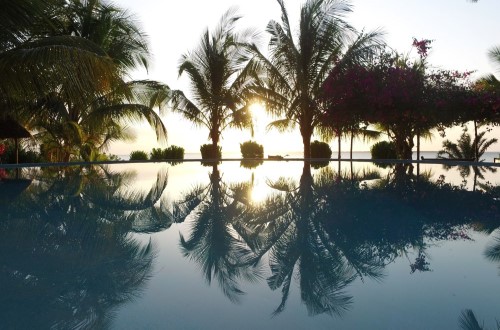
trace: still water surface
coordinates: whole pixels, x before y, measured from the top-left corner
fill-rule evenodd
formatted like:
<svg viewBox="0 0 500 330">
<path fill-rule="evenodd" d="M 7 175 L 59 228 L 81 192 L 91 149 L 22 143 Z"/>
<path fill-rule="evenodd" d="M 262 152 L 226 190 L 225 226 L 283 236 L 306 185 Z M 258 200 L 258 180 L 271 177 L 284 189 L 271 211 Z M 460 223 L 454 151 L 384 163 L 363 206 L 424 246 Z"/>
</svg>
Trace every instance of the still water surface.
<svg viewBox="0 0 500 330">
<path fill-rule="evenodd" d="M 496 168 L 445 167 L 436 165 L 378 167 L 370 163 L 312 164 L 291 161 L 255 163 L 225 162 L 218 164 L 180 163 L 127 164 L 102 166 L 8 170 L 0 182 L 0 329 L 89 328 L 132 329 L 404 329 L 460 329 L 460 319 L 474 320 L 492 329 L 500 318 L 500 176 Z"/>
</svg>

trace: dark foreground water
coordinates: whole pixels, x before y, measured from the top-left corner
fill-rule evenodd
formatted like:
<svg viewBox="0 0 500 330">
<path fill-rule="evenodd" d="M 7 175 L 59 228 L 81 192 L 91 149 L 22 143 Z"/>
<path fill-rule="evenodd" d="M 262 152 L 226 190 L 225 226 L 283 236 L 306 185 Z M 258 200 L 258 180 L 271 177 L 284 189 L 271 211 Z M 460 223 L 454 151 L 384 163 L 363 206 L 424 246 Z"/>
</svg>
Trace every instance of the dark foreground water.
<svg viewBox="0 0 500 330">
<path fill-rule="evenodd" d="M 285 161 L 257 163 L 226 162 L 219 164 L 180 163 L 133 164 L 109 166 L 0 170 L 0 329 L 394 329 L 473 329 L 474 322 L 493 330 L 500 318 L 500 174 L 495 167 L 445 167 L 437 165 L 378 167 L 368 163 L 314 164 Z"/>
</svg>

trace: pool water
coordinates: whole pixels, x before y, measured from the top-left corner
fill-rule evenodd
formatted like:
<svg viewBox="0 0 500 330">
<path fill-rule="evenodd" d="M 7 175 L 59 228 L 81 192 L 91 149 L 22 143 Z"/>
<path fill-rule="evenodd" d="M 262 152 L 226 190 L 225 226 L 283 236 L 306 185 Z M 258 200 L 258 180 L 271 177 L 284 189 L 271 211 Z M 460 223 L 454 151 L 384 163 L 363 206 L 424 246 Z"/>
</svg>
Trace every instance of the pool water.
<svg viewBox="0 0 500 330">
<path fill-rule="evenodd" d="M 306 163 L 298 161 L 231 162 L 201 164 L 195 161 L 177 164 L 161 163 L 11 169 L 3 171 L 0 188 L 0 329 L 317 329 L 469 329 L 474 322 L 494 329 L 500 316 L 500 174 L 495 167 L 446 167 L 436 164 L 378 166 L 363 162 Z"/>
</svg>

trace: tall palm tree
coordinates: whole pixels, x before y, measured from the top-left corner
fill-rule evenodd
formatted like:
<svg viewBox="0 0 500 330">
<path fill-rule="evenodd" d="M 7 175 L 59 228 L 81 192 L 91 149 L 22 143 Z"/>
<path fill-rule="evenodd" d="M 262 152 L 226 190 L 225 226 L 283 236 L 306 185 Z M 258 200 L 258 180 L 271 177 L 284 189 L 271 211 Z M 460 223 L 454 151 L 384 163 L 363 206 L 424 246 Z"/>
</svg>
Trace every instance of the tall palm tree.
<svg viewBox="0 0 500 330">
<path fill-rule="evenodd" d="M 209 138 L 212 142 L 215 151 L 218 148 L 222 131 L 228 127 L 241 128 L 251 127 L 251 118 L 249 108 L 252 94 L 251 87 L 255 85 L 259 70 L 244 46 L 254 35 L 251 31 L 240 33 L 235 32 L 235 24 L 241 17 L 237 15 L 234 9 L 229 9 L 221 18 L 218 26 L 213 32 L 205 31 L 197 48 L 181 57 L 179 69 L 179 76 L 186 72 L 190 80 L 192 99 L 188 98 L 182 91 L 177 90 L 172 92 L 173 104 L 173 109 L 181 114 L 195 125 L 208 128 L 209 132 Z"/>
<path fill-rule="evenodd" d="M 283 131 L 298 126 L 303 140 L 305 158 L 310 158 L 310 144 L 313 133 L 317 132 L 325 138 L 332 137 L 332 132 L 321 126 L 322 119 L 319 98 L 325 80 L 332 69 L 336 66 L 341 66 L 356 62 L 368 60 L 380 44 L 380 32 L 374 32 L 357 34 L 354 30 L 344 19 L 344 15 L 352 10 L 347 1 L 339 0 L 309 0 L 302 6 L 297 38 L 292 30 L 286 8 L 283 0 L 277 0 L 281 8 L 281 22 L 270 21 L 267 26 L 267 31 L 271 36 L 269 44 L 270 56 L 268 60 L 253 44 L 251 48 L 267 71 L 268 75 L 266 86 L 259 89 L 259 93 L 265 100 L 267 109 L 273 116 L 282 117 L 268 125 Z"/>
</svg>

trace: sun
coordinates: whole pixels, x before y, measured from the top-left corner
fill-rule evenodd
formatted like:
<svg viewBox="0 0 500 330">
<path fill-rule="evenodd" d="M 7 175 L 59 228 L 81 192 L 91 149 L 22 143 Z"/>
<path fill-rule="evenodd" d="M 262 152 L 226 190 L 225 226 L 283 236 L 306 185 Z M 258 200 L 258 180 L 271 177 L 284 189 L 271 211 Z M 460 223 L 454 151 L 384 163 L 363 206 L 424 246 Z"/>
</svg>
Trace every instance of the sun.
<svg viewBox="0 0 500 330">
<path fill-rule="evenodd" d="M 252 103 L 254 104 L 250 105 L 250 111 L 252 115 L 253 121 L 258 123 L 261 122 L 266 119 L 267 115 L 266 112 L 265 107 L 263 104 L 259 103 Z"/>
</svg>

